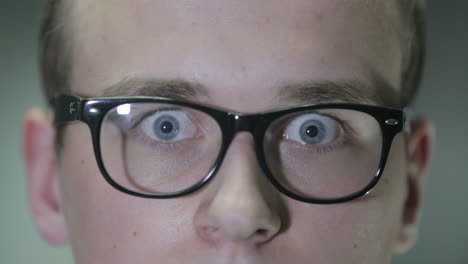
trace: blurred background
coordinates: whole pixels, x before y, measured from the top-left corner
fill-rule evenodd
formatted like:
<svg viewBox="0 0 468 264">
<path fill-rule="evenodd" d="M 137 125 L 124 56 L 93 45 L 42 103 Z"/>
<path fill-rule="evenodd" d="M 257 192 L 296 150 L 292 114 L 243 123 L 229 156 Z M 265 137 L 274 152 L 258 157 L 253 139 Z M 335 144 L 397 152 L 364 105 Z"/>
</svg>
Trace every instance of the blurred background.
<svg viewBox="0 0 468 264">
<path fill-rule="evenodd" d="M 429 117 L 436 125 L 436 142 L 432 169 L 426 183 L 426 196 L 419 241 L 416 246 L 410 253 L 395 259 L 396 264 L 435 263 L 468 264 L 468 16 L 468 1 L 454 0 L 428 0 L 428 58 L 423 86 L 415 106 L 416 111 Z M 22 118 L 29 106 L 44 106 L 40 92 L 36 59 L 37 55 L 37 34 L 42 1 L 2 0 L 0 11 L 0 120 L 1 127 L 0 149 L 0 264 L 22 263 L 51 264 L 57 263 L 72 264 L 70 248 L 54 248 L 49 246 L 39 237 L 29 215 L 26 195 L 25 178 L 20 150 Z"/>
</svg>

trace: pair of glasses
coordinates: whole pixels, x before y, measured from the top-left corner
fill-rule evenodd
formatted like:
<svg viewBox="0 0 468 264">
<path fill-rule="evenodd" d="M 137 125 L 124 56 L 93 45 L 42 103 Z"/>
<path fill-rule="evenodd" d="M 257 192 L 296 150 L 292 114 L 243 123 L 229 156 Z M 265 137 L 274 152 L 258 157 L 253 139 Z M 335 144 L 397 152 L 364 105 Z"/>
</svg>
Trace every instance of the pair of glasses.
<svg viewBox="0 0 468 264">
<path fill-rule="evenodd" d="M 85 122 L 90 128 L 97 165 L 106 181 L 118 190 L 131 195 L 148 198 L 175 198 L 195 192 L 213 179 L 219 169 L 236 133 L 243 131 L 252 133 L 258 162 L 265 176 L 284 195 L 306 203 L 327 204 L 346 202 L 367 194 L 378 182 L 382 175 L 393 139 L 405 127 L 406 120 L 404 110 L 368 105 L 341 103 L 332 103 L 308 105 L 255 114 L 246 114 L 227 112 L 193 103 L 158 97 L 138 97 L 84 98 L 62 94 L 54 99 L 55 122 L 57 126 L 76 120 Z"/>
</svg>

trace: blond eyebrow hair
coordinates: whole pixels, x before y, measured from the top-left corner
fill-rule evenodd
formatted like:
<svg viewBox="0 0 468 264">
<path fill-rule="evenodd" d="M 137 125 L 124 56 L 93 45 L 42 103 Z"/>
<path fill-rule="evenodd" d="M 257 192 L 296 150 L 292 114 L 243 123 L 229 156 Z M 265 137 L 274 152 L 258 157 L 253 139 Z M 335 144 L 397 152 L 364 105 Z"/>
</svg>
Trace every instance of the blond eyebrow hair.
<svg viewBox="0 0 468 264">
<path fill-rule="evenodd" d="M 397 108 L 401 107 L 400 96 L 396 89 L 389 84 L 381 80 L 375 80 L 373 85 L 369 85 L 356 79 L 349 80 L 323 80 L 304 82 L 283 86 L 278 92 L 277 101 L 289 101 L 301 104 L 328 102 L 343 102 L 359 104 L 373 104 L 377 105 Z"/>
<path fill-rule="evenodd" d="M 207 97 L 208 93 L 205 87 L 200 84 L 195 82 L 191 82 L 181 79 L 160 79 L 150 78 L 128 77 L 106 88 L 101 92 L 100 96 L 105 97 L 130 96 L 141 96 L 164 97 L 179 100 L 193 100 L 202 97 Z"/>
<path fill-rule="evenodd" d="M 286 84 L 274 90 L 275 92 L 272 103 L 286 103 L 298 105 L 302 105 L 333 102 L 342 102 L 360 104 L 369 104 L 380 105 L 390 107 L 399 107 L 399 96 L 398 92 L 387 84 L 383 83 L 370 86 L 361 81 L 355 80 L 314 80 L 303 82 Z M 137 96 L 163 97 L 183 101 L 199 102 L 203 99 L 207 99 L 216 105 L 212 98 L 210 98 L 208 89 L 199 83 L 180 79 L 164 79 L 133 77 L 127 77 L 116 83 L 111 85 L 103 90 L 97 97 L 114 97 Z"/>
</svg>

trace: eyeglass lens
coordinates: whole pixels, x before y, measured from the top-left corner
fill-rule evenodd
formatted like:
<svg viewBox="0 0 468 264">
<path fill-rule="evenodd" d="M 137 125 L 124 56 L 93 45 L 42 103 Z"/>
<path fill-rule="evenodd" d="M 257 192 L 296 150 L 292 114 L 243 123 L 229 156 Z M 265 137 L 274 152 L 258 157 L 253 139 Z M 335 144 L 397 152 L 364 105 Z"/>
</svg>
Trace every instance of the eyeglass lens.
<svg viewBox="0 0 468 264">
<path fill-rule="evenodd" d="M 131 191 L 148 194 L 168 194 L 181 191 L 194 185 L 207 175 L 210 169 L 214 164 L 220 151 L 222 138 L 221 131 L 216 121 L 205 113 L 189 108 L 176 105 L 151 103 L 132 103 L 121 105 L 109 111 L 103 119 L 100 136 L 100 145 L 103 164 L 110 177 L 121 186 Z"/>
<path fill-rule="evenodd" d="M 362 112 L 345 109 L 324 109 L 311 112 L 294 113 L 273 122 L 268 129 L 263 143 L 266 163 L 275 179 L 292 192 L 308 198 L 323 199 L 335 199 L 354 194 L 364 189 L 372 180 L 379 166 L 382 146 L 382 138 L 380 126 L 372 116 Z"/>
</svg>

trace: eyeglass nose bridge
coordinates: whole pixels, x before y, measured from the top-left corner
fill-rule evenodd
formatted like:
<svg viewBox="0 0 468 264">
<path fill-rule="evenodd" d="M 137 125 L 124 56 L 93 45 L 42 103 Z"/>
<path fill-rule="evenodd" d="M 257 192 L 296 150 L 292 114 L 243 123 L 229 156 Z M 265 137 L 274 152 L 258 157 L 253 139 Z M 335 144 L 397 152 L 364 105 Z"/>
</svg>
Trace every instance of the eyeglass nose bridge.
<svg viewBox="0 0 468 264">
<path fill-rule="evenodd" d="M 257 114 L 244 114 L 232 112 L 228 112 L 227 115 L 228 126 L 224 127 L 223 146 L 221 152 L 219 163 L 222 163 L 225 155 L 233 139 L 237 133 L 242 132 L 249 132 L 253 137 L 254 143 L 254 147 L 257 155 L 258 161 L 261 165 L 265 163 L 262 159 L 260 142 L 261 140 L 261 126 L 259 125 L 263 115 Z"/>
<path fill-rule="evenodd" d="M 233 135 L 237 133 L 237 132 L 246 131 L 251 132 L 253 135 L 258 121 L 258 116 L 256 115 L 245 115 L 237 113 L 230 113 L 228 114 L 231 120 L 232 133 Z"/>
</svg>

